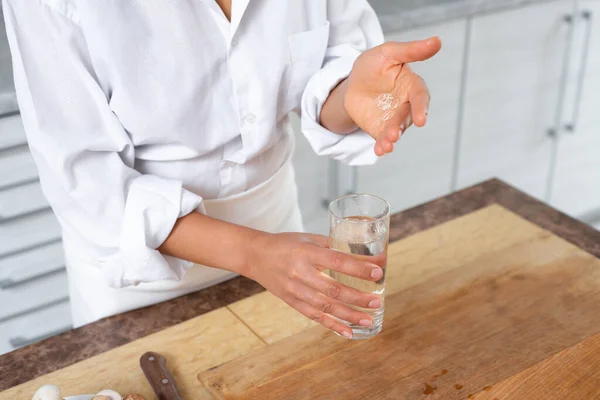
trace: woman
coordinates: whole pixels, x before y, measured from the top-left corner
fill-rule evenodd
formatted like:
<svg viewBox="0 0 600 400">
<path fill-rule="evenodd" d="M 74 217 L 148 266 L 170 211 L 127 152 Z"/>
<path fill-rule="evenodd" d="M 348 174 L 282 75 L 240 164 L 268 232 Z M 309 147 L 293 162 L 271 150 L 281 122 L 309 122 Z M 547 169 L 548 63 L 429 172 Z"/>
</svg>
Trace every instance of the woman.
<svg viewBox="0 0 600 400">
<path fill-rule="evenodd" d="M 113 314 L 167 300 L 241 274 L 255 280 L 301 313 L 350 338 L 352 331 L 335 317 L 365 325 L 372 323 L 371 317 L 346 305 L 379 308 L 380 298 L 339 285 L 320 271 L 330 268 L 368 280 L 379 280 L 382 268 L 328 249 L 328 238 L 303 232 L 291 160 L 293 140 L 287 114 L 299 110 L 304 134 L 316 152 L 353 165 L 369 164 L 388 152 L 413 120 L 418 127 L 426 124 L 429 95 L 424 82 L 405 64 L 431 58 L 442 46 L 437 38 L 411 43 L 380 43 L 384 40 L 376 17 L 366 0 L 204 0 L 154 1 L 2 0 L 13 60 L 17 94 L 31 150 L 39 170 L 42 187 L 62 226 L 74 323 L 76 327 Z"/>
</svg>

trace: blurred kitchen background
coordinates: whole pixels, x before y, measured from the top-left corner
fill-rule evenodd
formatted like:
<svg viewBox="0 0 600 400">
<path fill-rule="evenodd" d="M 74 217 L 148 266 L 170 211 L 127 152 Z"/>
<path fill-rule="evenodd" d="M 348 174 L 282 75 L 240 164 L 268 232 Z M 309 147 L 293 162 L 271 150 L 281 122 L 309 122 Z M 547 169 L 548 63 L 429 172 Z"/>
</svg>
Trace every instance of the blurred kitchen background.
<svg viewBox="0 0 600 400">
<path fill-rule="evenodd" d="M 412 67 L 427 80 L 433 99 L 428 127 L 421 129 L 412 129 L 401 139 L 394 152 L 372 167 L 350 168 L 315 156 L 304 139 L 298 135 L 295 163 L 306 230 L 326 234 L 328 223 L 326 205 L 330 199 L 348 192 L 365 192 L 380 195 L 391 203 L 394 213 L 493 177 L 497 177 L 576 218 L 600 229 L 600 0 L 372 0 L 371 4 L 379 15 L 388 40 L 405 41 L 439 35 L 444 43 L 441 53 L 431 61 Z M 28 150 L 15 97 L 9 51 L 3 21 L 0 30 L 0 354 L 71 328 L 66 274 L 62 252 L 59 226 L 40 189 L 36 168 Z"/>
</svg>

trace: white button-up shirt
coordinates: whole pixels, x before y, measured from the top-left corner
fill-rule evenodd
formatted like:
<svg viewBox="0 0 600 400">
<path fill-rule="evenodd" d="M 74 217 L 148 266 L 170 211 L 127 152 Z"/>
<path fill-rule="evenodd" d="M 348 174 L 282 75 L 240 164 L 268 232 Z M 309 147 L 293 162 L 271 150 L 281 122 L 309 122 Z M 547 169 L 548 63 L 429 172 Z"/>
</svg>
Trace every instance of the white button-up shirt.
<svg viewBox="0 0 600 400">
<path fill-rule="evenodd" d="M 293 146 L 287 113 L 299 110 L 304 134 L 316 152 L 352 164 L 374 163 L 373 140 L 363 132 L 338 136 L 319 125 L 319 113 L 332 88 L 348 75 L 358 54 L 384 40 L 377 18 L 366 0 L 233 0 L 230 23 L 214 0 L 114 0 L 92 1 L 62 0 L 2 0 L 13 61 L 17 94 L 31 150 L 39 170 L 42 187 L 67 236 L 76 239 L 87 255 L 103 263 L 111 286 L 116 287 L 165 279 L 180 279 L 187 262 L 162 255 L 156 250 L 168 236 L 176 220 L 196 209 L 202 211 L 202 200 L 227 197 L 244 191 L 268 179 L 286 161 Z M 124 280 L 122 272 L 133 265 L 136 272 Z"/>
</svg>

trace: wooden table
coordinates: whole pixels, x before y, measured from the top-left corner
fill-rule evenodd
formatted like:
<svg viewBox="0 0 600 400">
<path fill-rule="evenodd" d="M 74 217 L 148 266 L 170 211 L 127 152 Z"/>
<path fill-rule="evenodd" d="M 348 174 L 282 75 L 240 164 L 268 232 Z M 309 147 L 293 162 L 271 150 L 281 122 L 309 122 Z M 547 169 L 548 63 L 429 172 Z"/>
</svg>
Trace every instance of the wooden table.
<svg viewBox="0 0 600 400">
<path fill-rule="evenodd" d="M 266 291 L 96 355 L 0 393 L 0 400 L 30 398 L 35 388 L 45 383 L 59 384 L 67 395 L 97 391 L 106 386 L 124 392 L 138 392 L 152 399 L 150 388 L 137 364 L 139 356 L 148 349 L 165 354 L 186 399 L 236 398 L 285 399 L 387 398 L 494 399 L 600 399 L 600 319 L 595 317 L 596 304 L 600 297 L 600 233 L 567 217 L 495 180 L 394 216 L 392 238 L 405 237 L 390 246 L 385 330 L 376 338 L 361 342 L 343 340 L 309 322 Z M 52 340 L 68 347 L 66 335 L 13 353 L 24 355 L 28 363 L 35 362 L 36 349 L 44 362 L 52 351 Z M 6 379 L 6 360 L 17 359 L 11 354 L 0 358 L 0 379 Z M 121 324 L 120 334 L 127 335 L 127 324 Z M 71 346 L 86 346 L 81 341 Z"/>
</svg>

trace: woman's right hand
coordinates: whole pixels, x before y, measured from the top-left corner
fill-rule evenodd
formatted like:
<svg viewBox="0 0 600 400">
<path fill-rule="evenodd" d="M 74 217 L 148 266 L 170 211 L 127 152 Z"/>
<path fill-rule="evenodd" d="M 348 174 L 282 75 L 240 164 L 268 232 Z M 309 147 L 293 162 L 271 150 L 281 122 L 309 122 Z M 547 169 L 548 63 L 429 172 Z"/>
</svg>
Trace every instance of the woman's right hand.
<svg viewBox="0 0 600 400">
<path fill-rule="evenodd" d="M 352 330 L 337 318 L 363 326 L 370 326 L 373 322 L 373 318 L 366 313 L 352 309 L 349 305 L 372 309 L 381 307 L 381 298 L 374 294 L 365 293 L 341 284 L 321 271 L 329 269 L 369 281 L 377 281 L 383 277 L 383 271 L 378 265 L 358 260 L 347 254 L 329 249 L 329 238 L 319 235 L 296 233 L 281 233 L 279 234 L 262 234 L 256 237 L 254 255 L 246 275 L 260 284 L 305 316 L 348 338 L 352 337 Z"/>
</svg>

